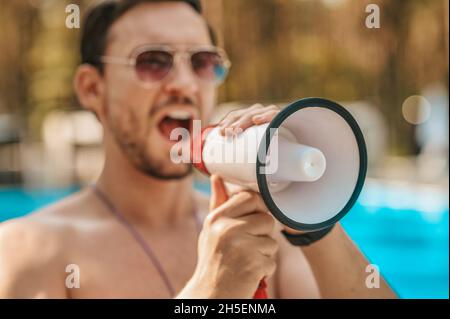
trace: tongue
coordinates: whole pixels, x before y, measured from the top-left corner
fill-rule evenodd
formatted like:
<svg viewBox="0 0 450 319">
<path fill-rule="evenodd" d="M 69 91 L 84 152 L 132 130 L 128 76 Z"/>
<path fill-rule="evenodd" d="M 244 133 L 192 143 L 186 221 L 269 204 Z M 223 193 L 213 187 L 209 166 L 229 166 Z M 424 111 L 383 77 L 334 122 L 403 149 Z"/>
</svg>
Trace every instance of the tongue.
<svg viewBox="0 0 450 319">
<path fill-rule="evenodd" d="M 182 128 L 189 129 L 189 120 L 178 120 L 167 117 L 160 122 L 159 127 L 160 130 L 164 136 L 168 139 L 170 139 L 170 135 L 172 131 L 176 128 Z"/>
</svg>

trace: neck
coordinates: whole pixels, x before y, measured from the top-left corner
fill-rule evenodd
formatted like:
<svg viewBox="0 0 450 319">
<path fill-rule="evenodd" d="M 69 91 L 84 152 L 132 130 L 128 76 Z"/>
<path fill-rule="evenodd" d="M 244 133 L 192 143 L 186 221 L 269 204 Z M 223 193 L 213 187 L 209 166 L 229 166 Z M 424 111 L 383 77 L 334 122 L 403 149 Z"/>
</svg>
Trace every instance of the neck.
<svg viewBox="0 0 450 319">
<path fill-rule="evenodd" d="M 146 175 L 137 169 L 122 155 L 109 157 L 107 152 L 104 168 L 96 184 L 99 189 L 104 193 L 116 208 L 122 214 L 132 223 L 146 224 L 150 227 L 159 227 L 161 228 L 174 226 L 184 222 L 186 218 L 191 219 L 195 208 L 194 197 L 194 192 L 192 184 L 192 177 L 187 177 L 177 180 L 162 180 Z"/>
</svg>

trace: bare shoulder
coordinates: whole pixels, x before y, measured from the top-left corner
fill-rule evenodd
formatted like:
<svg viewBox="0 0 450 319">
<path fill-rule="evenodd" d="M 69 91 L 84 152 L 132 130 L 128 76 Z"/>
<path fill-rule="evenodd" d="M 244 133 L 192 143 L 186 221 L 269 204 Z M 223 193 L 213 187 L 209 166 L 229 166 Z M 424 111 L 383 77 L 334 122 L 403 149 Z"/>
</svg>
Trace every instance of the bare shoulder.
<svg viewBox="0 0 450 319">
<path fill-rule="evenodd" d="M 10 242 L 12 238 L 16 239 L 20 238 L 20 245 L 32 244 L 37 240 L 44 240 L 61 241 L 62 237 L 67 237 L 69 231 L 77 229 L 86 219 L 95 220 L 94 212 L 100 212 L 97 208 L 98 204 L 91 199 L 92 195 L 84 189 L 65 198 L 53 204 L 43 208 L 23 217 L 10 220 L 0 224 L 0 234 L 3 240 Z"/>
<path fill-rule="evenodd" d="M 64 281 L 65 275 L 66 253 L 73 242 L 74 234 L 80 221 L 87 216 L 80 212 L 84 211 L 87 199 L 85 193 L 79 192 L 55 204 L 24 217 L 10 220 L 0 224 L 0 297 L 65 297 Z"/>
</svg>

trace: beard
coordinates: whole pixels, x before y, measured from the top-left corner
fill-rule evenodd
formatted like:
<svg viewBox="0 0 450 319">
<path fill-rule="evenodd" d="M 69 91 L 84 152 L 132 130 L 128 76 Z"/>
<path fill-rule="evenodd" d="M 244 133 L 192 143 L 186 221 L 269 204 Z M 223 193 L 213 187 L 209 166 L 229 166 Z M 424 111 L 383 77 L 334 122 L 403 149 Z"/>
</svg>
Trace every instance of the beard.
<svg viewBox="0 0 450 319">
<path fill-rule="evenodd" d="M 159 163 L 153 159 L 152 161 L 151 155 L 148 156 L 144 153 L 142 153 L 138 160 L 141 164 L 134 165 L 137 169 L 148 176 L 154 177 L 154 178 L 162 180 L 173 180 L 182 179 L 187 176 L 189 176 L 192 172 L 192 165 L 183 163 L 177 164 L 172 164 L 178 167 L 183 167 L 183 171 L 171 172 L 165 172 L 169 169 L 165 169 L 165 164 L 163 160 L 160 160 Z"/>
<path fill-rule="evenodd" d="M 108 125 L 111 130 L 114 139 L 128 161 L 139 171 L 148 176 L 163 180 L 175 180 L 184 178 L 192 173 L 193 167 L 191 163 L 175 163 L 171 161 L 169 154 L 158 154 L 158 141 L 152 141 L 152 134 L 148 132 L 155 132 L 158 136 L 157 128 L 148 125 L 145 129 L 145 134 L 141 135 L 135 133 L 144 130 L 143 125 L 145 125 L 138 117 L 135 113 L 130 112 L 124 118 L 123 114 L 114 114 L 108 112 L 107 117 Z M 187 105 L 192 107 L 194 104 L 192 100 L 185 97 L 172 96 L 158 107 L 161 108 L 171 104 Z M 152 116 L 159 108 L 154 108 L 149 116 Z"/>
<path fill-rule="evenodd" d="M 126 158 L 137 170 L 150 177 L 162 180 L 175 180 L 182 179 L 191 174 L 193 170 L 193 168 L 191 164 L 182 163 L 176 164 L 172 162 L 169 157 L 163 157 L 156 153 L 157 151 L 157 147 L 148 147 L 145 140 L 140 142 L 132 133 L 123 131 L 112 122 L 110 122 L 114 139 Z M 150 153 L 147 149 L 153 149 L 155 153 Z"/>
</svg>

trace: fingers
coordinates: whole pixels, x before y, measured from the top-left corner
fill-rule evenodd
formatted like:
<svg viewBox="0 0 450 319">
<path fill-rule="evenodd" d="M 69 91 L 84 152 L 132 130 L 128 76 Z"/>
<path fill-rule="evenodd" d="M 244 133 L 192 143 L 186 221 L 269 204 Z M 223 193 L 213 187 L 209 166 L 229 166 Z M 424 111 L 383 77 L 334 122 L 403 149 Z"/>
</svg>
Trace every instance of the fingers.
<svg viewBox="0 0 450 319">
<path fill-rule="evenodd" d="M 259 194 L 252 192 L 248 191 L 244 191 L 234 195 L 224 202 L 219 206 L 214 208 L 211 212 L 208 217 L 211 223 L 221 217 L 236 218 L 242 217 L 246 215 L 253 214 L 257 212 L 267 212 L 268 210 L 264 202 Z M 211 207 L 213 207 L 213 204 L 220 202 L 215 199 L 211 199 Z"/>
<path fill-rule="evenodd" d="M 260 252 L 263 256 L 267 257 L 271 257 L 277 252 L 279 248 L 279 244 L 276 240 L 269 236 L 265 236 L 258 238 L 258 252 Z"/>
<path fill-rule="evenodd" d="M 238 131 L 239 128 L 242 131 L 254 125 L 253 121 L 253 117 L 262 115 L 273 109 L 274 106 L 270 106 L 266 107 L 259 106 L 259 107 L 252 108 L 241 110 L 242 113 L 236 118 L 235 116 L 235 120 L 226 127 L 230 127 L 233 131 Z"/>
<path fill-rule="evenodd" d="M 260 236 L 267 235 L 271 234 L 275 226 L 275 222 L 274 218 L 270 213 L 266 212 L 257 212 L 257 213 L 246 215 L 238 219 L 246 223 L 247 227 L 246 228 L 246 232 L 251 235 Z"/>
<path fill-rule="evenodd" d="M 211 211 L 218 207 L 224 203 L 228 200 L 228 195 L 223 181 L 221 177 L 217 175 L 212 175 L 210 180 L 211 186 L 210 210 Z"/>
<path fill-rule="evenodd" d="M 266 123 L 271 121 L 280 110 L 276 105 L 271 105 L 264 107 L 260 104 L 256 104 L 251 107 L 241 110 L 231 111 L 219 124 L 219 128 L 221 135 L 238 134 L 244 130 L 254 125 L 258 125 Z"/>
<path fill-rule="evenodd" d="M 246 191 L 235 194 L 224 203 L 219 207 L 218 213 L 223 216 L 234 218 L 240 217 L 258 212 L 267 212 L 268 210 L 265 204 L 260 195 L 254 192 Z"/>
<path fill-rule="evenodd" d="M 277 266 L 276 262 L 273 257 L 264 256 L 261 262 L 260 267 L 261 275 L 260 273 L 260 278 L 262 278 L 269 277 L 273 275 L 275 271 Z"/>
<path fill-rule="evenodd" d="M 255 104 L 250 107 L 245 109 L 243 109 L 235 110 L 228 113 L 221 121 L 218 126 L 219 126 L 220 132 L 223 135 L 225 135 L 225 131 L 227 128 L 231 130 L 230 125 L 236 121 L 246 112 L 251 112 L 255 110 L 259 109 L 263 107 L 261 104 Z"/>
<path fill-rule="evenodd" d="M 264 114 L 259 114 L 252 117 L 252 121 L 254 125 L 260 125 L 271 121 L 276 115 L 279 111 L 278 109 L 276 110 L 267 110 L 269 111 L 262 113 Z"/>
</svg>

